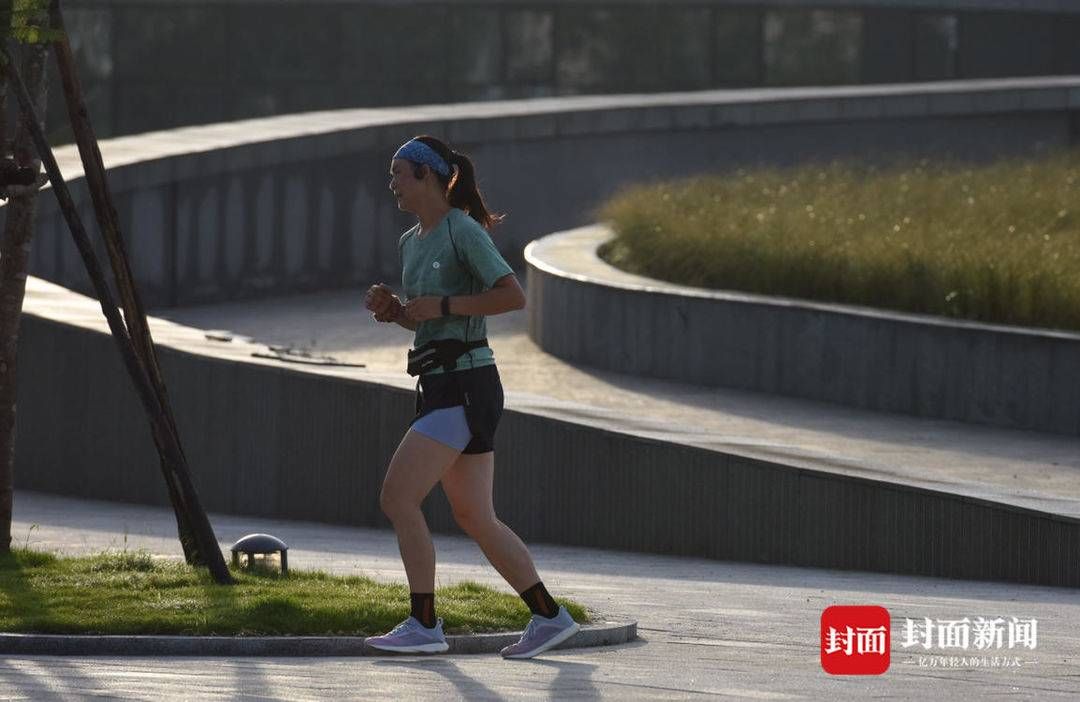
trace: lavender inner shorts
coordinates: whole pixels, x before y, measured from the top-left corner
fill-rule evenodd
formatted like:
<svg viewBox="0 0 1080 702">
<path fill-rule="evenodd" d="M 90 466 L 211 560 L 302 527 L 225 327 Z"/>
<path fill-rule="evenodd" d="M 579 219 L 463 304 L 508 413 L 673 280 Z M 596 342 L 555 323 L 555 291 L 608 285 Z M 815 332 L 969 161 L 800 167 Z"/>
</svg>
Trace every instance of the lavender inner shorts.
<svg viewBox="0 0 1080 702">
<path fill-rule="evenodd" d="M 463 405 L 459 405 L 453 407 L 433 410 L 413 422 L 411 429 L 462 452 L 473 436 L 467 422 Z"/>
</svg>

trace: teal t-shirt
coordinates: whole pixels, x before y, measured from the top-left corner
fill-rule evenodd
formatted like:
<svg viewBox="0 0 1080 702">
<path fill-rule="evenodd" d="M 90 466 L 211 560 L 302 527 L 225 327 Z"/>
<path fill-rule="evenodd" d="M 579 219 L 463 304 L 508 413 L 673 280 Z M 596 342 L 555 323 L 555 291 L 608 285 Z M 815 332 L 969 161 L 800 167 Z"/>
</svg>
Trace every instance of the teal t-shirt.
<svg viewBox="0 0 1080 702">
<path fill-rule="evenodd" d="M 403 234 L 399 241 L 402 264 L 402 282 L 406 300 L 427 296 L 449 296 L 475 295 L 491 288 L 497 280 L 514 272 L 498 251 L 487 231 L 462 210 L 452 207 L 447 216 L 431 231 L 420 238 L 418 224 Z M 433 339 L 456 339 L 468 342 L 486 337 L 486 317 L 452 315 L 421 322 L 416 329 L 413 346 L 417 349 Z M 495 364 L 494 355 L 490 346 L 469 351 L 458 358 L 458 370 Z M 440 367 L 430 374 L 444 372 Z"/>
</svg>

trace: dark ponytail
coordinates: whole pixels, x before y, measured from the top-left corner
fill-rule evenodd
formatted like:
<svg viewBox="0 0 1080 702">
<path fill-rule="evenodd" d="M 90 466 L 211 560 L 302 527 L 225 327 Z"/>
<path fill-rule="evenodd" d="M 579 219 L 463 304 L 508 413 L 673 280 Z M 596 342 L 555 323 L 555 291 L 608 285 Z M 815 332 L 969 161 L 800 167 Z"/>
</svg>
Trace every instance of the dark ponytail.
<svg viewBox="0 0 1080 702">
<path fill-rule="evenodd" d="M 446 176 L 434 173 L 447 192 L 448 201 L 451 206 L 465 211 L 489 232 L 505 218 L 505 214 L 498 214 L 489 212 L 477 185 L 473 164 L 466 155 L 453 151 L 443 142 L 433 136 L 423 135 L 415 138 L 433 149 L 452 166 L 456 165 L 458 169 L 457 178 L 452 180 L 452 175 Z"/>
</svg>

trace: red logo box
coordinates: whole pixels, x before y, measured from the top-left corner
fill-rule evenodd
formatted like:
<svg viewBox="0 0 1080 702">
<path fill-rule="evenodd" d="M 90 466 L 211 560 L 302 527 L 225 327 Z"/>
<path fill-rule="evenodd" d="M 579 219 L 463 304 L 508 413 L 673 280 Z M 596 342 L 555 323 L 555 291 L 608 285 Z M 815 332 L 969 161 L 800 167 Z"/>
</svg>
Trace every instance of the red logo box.
<svg viewBox="0 0 1080 702">
<path fill-rule="evenodd" d="M 824 610 L 821 616 L 821 664 L 825 672 L 834 675 L 880 675 L 888 670 L 891 660 L 891 637 L 890 616 L 888 610 L 879 606 L 830 606 Z"/>
</svg>

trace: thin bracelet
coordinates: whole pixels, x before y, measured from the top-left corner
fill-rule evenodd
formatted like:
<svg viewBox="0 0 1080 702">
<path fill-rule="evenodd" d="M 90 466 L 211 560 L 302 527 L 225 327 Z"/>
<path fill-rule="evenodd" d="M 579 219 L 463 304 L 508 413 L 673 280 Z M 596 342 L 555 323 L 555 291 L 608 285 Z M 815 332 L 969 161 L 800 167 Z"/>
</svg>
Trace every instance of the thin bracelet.
<svg viewBox="0 0 1080 702">
<path fill-rule="evenodd" d="M 441 310 L 442 316 L 450 316 L 450 307 L 449 309 L 450 297 L 448 296 L 443 296 L 441 302 Z"/>
</svg>

